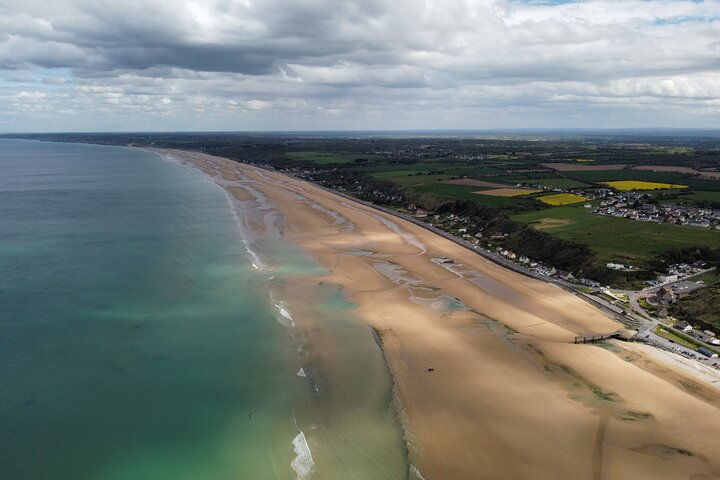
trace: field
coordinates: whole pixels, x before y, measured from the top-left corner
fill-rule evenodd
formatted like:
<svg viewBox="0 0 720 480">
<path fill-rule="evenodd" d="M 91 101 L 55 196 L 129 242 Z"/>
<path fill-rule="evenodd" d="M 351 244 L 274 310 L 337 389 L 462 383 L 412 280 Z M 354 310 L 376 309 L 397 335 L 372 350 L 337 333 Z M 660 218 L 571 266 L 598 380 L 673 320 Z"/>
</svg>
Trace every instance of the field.
<svg viewBox="0 0 720 480">
<path fill-rule="evenodd" d="M 474 179 L 452 179 L 443 181 L 444 184 L 454 185 L 469 186 L 479 187 L 498 188 L 505 188 L 509 186 L 507 185 L 493 182 L 485 181 Z"/>
<path fill-rule="evenodd" d="M 448 162 L 447 160 L 433 160 L 415 163 L 411 163 L 396 165 L 381 165 L 375 164 L 358 166 L 357 171 L 370 174 L 396 172 L 429 172 L 445 174 L 451 176 L 476 176 L 497 175 L 503 172 L 491 166 L 469 165 Z"/>
<path fill-rule="evenodd" d="M 615 189 L 623 191 L 640 190 L 650 190 L 673 189 L 684 189 L 689 187 L 684 185 L 666 183 L 630 180 L 623 180 L 619 181 L 615 181 L 599 182 Z"/>
<path fill-rule="evenodd" d="M 414 190 L 421 193 L 429 193 L 439 197 L 471 201 L 482 205 L 503 208 L 511 208 L 523 204 L 522 197 L 492 196 L 478 194 L 478 187 L 470 185 L 456 185 L 439 183 L 429 184 L 413 187 Z"/>
<path fill-rule="evenodd" d="M 562 206 L 554 208 L 511 216 L 515 220 L 530 224 L 554 236 L 587 244 L 597 253 L 600 259 L 607 262 L 630 263 L 651 259 L 656 253 L 677 247 L 698 246 L 720 247 L 720 232 L 688 226 L 639 222 L 627 219 L 595 215 L 588 212 L 582 207 L 574 206 Z"/>
<path fill-rule="evenodd" d="M 298 160 L 312 161 L 312 162 L 320 165 L 352 163 L 357 159 L 362 159 L 373 160 L 383 158 L 372 154 L 368 155 L 360 153 L 355 154 L 332 153 L 308 151 L 302 152 L 287 152 L 285 156 Z"/>
<path fill-rule="evenodd" d="M 573 189 L 580 188 L 587 188 L 588 184 L 577 181 L 572 179 L 559 177 L 554 178 L 530 179 L 521 180 L 520 183 L 524 183 L 534 185 L 542 185 L 551 188 Z"/>
<path fill-rule="evenodd" d="M 676 195 L 666 200 L 661 200 L 661 203 L 671 203 L 683 205 L 695 205 L 699 203 L 712 202 L 720 203 L 720 192 L 714 191 L 691 191 L 693 192 L 683 191 L 679 192 L 675 191 Z"/>
<path fill-rule="evenodd" d="M 629 180 L 686 185 L 695 190 L 716 191 L 720 191 L 720 182 L 718 181 L 700 179 L 689 177 L 676 173 L 668 173 L 639 170 L 629 170 L 624 170 L 581 171 L 575 172 L 567 172 L 568 176 L 581 181 L 603 182 L 612 181 Z"/>
<path fill-rule="evenodd" d="M 679 173 L 696 176 L 700 176 L 715 180 L 720 180 L 720 172 L 710 171 L 700 171 L 689 167 L 675 166 L 646 165 L 635 167 L 636 170 L 643 170 L 659 172 L 668 172 Z"/>
<path fill-rule="evenodd" d="M 510 188 L 500 188 L 481 191 L 475 192 L 479 194 L 493 196 L 514 197 L 528 195 L 535 193 L 541 192 L 543 190 L 536 190 L 532 189 L 520 188 L 508 187 Z"/>
<path fill-rule="evenodd" d="M 711 285 L 715 284 L 720 283 L 720 272 L 717 270 L 711 270 L 711 271 L 696 275 L 687 279 L 689 281 L 698 282 L 702 282 L 706 285 Z"/>
<path fill-rule="evenodd" d="M 538 200 L 549 205 L 558 206 L 569 205 L 586 201 L 588 198 L 583 196 L 567 193 L 563 193 L 559 194 L 547 195 L 539 197 L 538 196 Z"/>
<path fill-rule="evenodd" d="M 626 164 L 606 164 L 588 165 L 586 160 L 580 164 L 574 163 L 542 163 L 543 166 L 557 171 L 568 172 L 590 171 L 607 170 L 620 170 L 625 168 Z"/>
<path fill-rule="evenodd" d="M 374 177 L 393 182 L 404 187 L 410 187 L 435 183 L 450 178 L 446 175 L 424 174 L 421 172 L 407 170 L 403 171 L 380 172 L 371 174 Z"/>
</svg>

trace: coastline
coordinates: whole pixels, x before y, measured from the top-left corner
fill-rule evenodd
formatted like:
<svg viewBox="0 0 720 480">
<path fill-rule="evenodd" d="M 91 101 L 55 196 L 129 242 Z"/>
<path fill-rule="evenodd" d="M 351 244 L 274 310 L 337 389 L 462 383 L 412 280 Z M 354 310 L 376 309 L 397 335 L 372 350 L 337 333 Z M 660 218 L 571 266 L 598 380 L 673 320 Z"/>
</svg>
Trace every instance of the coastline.
<svg viewBox="0 0 720 480">
<path fill-rule="evenodd" d="M 714 388 L 671 368 L 647 352 L 613 343 L 613 349 L 571 344 L 576 334 L 614 331 L 622 326 L 561 288 L 522 276 L 501 267 L 425 229 L 304 182 L 256 167 L 193 152 L 169 151 L 200 169 L 239 202 L 249 202 L 259 194 L 275 204 L 282 215 L 277 231 L 317 259 L 330 273 L 316 276 L 317 281 L 340 285 L 356 306 L 356 313 L 379 335 L 410 449 L 410 462 L 426 480 L 440 478 L 635 478 L 652 475 L 656 478 L 677 478 L 694 474 L 699 478 L 720 478 L 720 449 L 702 440 L 720 429 L 717 417 L 720 395 Z M 677 412 L 697 411 L 696 419 L 678 418 Z"/>
</svg>

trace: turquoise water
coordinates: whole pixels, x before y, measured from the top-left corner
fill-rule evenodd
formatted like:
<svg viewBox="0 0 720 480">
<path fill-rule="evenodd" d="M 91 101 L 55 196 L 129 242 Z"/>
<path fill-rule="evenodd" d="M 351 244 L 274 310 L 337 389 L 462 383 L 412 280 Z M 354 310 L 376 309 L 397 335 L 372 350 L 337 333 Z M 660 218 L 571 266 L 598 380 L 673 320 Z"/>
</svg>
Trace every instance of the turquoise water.
<svg viewBox="0 0 720 480">
<path fill-rule="evenodd" d="M 3 480 L 66 479 L 80 480 L 336 478 L 404 478 L 406 473 L 400 430 L 389 403 L 390 380 L 367 328 L 353 317 L 350 304 L 331 286 L 308 286 L 313 305 L 289 304 L 315 315 L 325 339 L 339 347 L 333 356 L 298 352 L 298 334 L 281 325 L 268 294 L 269 283 L 319 267 L 295 248 L 276 246 L 269 250 L 286 250 L 278 278 L 254 271 L 241 242 L 224 192 L 191 168 L 168 163 L 153 153 L 114 147 L 0 140 L 0 476 Z M 312 464 L 298 445 L 300 431 L 312 450 Z M 309 376 L 301 377 L 295 372 L 307 360 Z"/>
</svg>

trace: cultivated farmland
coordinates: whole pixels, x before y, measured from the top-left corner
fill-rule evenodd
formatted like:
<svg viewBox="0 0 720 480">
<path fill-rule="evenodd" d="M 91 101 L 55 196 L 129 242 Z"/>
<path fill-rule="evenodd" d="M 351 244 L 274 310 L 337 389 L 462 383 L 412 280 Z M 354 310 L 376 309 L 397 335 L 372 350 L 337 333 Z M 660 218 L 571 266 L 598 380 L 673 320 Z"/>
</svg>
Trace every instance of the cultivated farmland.
<svg viewBox="0 0 720 480">
<path fill-rule="evenodd" d="M 539 197 L 538 196 L 538 200 L 549 205 L 558 206 L 569 205 L 586 201 L 589 198 L 582 196 L 578 195 L 569 193 L 563 193 L 559 194 L 548 195 Z"/>
<path fill-rule="evenodd" d="M 685 189 L 689 187 L 686 185 L 672 184 L 668 183 L 654 182 L 631 180 L 623 180 L 619 181 L 599 182 L 615 189 L 623 191 L 642 190 L 680 189 Z"/>
</svg>

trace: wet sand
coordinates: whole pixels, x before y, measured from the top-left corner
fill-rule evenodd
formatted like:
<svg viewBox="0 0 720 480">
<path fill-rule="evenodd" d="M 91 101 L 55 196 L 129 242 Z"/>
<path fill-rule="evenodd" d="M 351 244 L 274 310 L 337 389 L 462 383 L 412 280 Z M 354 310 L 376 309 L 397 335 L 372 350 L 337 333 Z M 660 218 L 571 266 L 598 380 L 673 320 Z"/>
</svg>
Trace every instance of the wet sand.
<svg viewBox="0 0 720 480">
<path fill-rule="evenodd" d="M 395 396 L 406 433 L 410 462 L 425 479 L 565 479 L 690 478 L 694 480 L 720 478 L 720 444 L 716 440 L 720 427 L 720 392 L 702 377 L 677 368 L 640 344 L 628 349 L 618 342 L 602 346 L 572 344 L 576 334 L 611 332 L 623 327 L 585 302 L 558 287 L 514 273 L 420 227 L 281 174 L 197 153 L 172 151 L 204 171 L 240 201 L 261 196 L 272 201 L 283 215 L 276 222 L 279 233 L 313 255 L 330 273 L 305 280 L 340 285 L 355 304 L 357 314 L 377 331 L 395 386 Z"/>
</svg>

